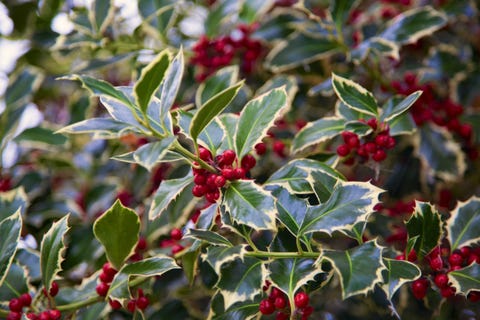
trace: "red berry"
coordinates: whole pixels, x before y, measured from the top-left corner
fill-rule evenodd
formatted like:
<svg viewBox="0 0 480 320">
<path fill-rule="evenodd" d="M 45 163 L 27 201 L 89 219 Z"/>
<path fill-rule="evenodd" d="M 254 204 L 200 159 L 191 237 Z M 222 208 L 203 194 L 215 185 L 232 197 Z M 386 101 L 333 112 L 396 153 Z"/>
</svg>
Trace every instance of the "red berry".
<svg viewBox="0 0 480 320">
<path fill-rule="evenodd" d="M 183 235 L 181 230 L 177 228 L 175 228 L 171 230 L 170 235 L 171 239 L 178 241 L 182 239 Z"/>
<path fill-rule="evenodd" d="M 448 286 L 449 279 L 447 274 L 443 273 L 440 273 L 436 275 L 434 279 L 434 283 L 440 288 L 444 288 L 447 286 Z"/>
<path fill-rule="evenodd" d="M 306 307 L 301 310 L 302 314 L 302 319 L 304 318 L 306 319 L 312 314 L 314 310 L 312 306 L 308 306 Z"/>
<path fill-rule="evenodd" d="M 287 299 L 286 301 L 285 297 L 276 297 L 274 301 L 275 308 L 280 309 L 282 309 L 286 307 L 287 305 Z"/>
<path fill-rule="evenodd" d="M 469 124 L 461 124 L 459 128 L 458 127 L 458 132 L 460 136 L 461 136 L 465 139 L 469 140 L 472 136 L 472 134 L 473 130 L 471 125 Z"/>
<path fill-rule="evenodd" d="M 267 148 L 265 143 L 261 142 L 259 143 L 257 143 L 254 148 L 255 148 L 255 150 L 258 155 L 262 155 L 266 153 Z"/>
<path fill-rule="evenodd" d="M 408 255 L 407 260 L 411 262 L 413 262 L 417 260 L 417 255 L 415 250 L 413 248 Z"/>
<path fill-rule="evenodd" d="M 9 310 L 15 312 L 21 312 L 23 307 L 22 301 L 18 298 L 14 298 L 9 301 Z"/>
<path fill-rule="evenodd" d="M 212 155 L 211 153 L 208 149 L 201 147 L 199 149 L 199 158 L 205 161 L 208 161 L 212 159 Z"/>
<path fill-rule="evenodd" d="M 443 261 L 440 255 L 437 255 L 437 256 L 431 259 L 430 262 L 430 266 L 433 271 L 440 271 L 443 267 Z"/>
<path fill-rule="evenodd" d="M 147 243 L 145 238 L 144 237 L 140 237 L 138 241 L 136 246 L 135 251 L 142 251 L 146 249 L 147 247 Z"/>
<path fill-rule="evenodd" d="M 394 138 L 390 136 L 388 136 L 388 138 L 387 142 L 385 146 L 385 148 L 390 149 L 394 148 L 396 144 L 396 142 Z"/>
<path fill-rule="evenodd" d="M 350 148 L 346 144 L 342 144 L 337 147 L 336 151 L 339 156 L 343 157 L 347 156 L 350 152 Z"/>
<path fill-rule="evenodd" d="M 49 311 L 45 311 L 41 312 L 39 316 L 39 320 L 52 320 L 50 316 L 50 315 Z"/>
<path fill-rule="evenodd" d="M 231 168 L 225 168 L 223 169 L 222 170 L 222 176 L 226 178 L 228 180 L 235 180 L 236 178 L 235 170 Z"/>
<path fill-rule="evenodd" d="M 30 306 L 32 301 L 32 298 L 29 293 L 23 293 L 19 298 L 22 303 L 23 306 L 26 307 Z"/>
<path fill-rule="evenodd" d="M 39 316 L 37 314 L 33 313 L 27 313 L 26 316 L 28 319 L 33 320 L 38 320 L 39 318 Z"/>
<path fill-rule="evenodd" d="M 183 250 L 185 248 L 182 245 L 178 244 L 174 244 L 171 249 L 172 254 L 174 255 Z"/>
<path fill-rule="evenodd" d="M 230 165 L 234 162 L 236 158 L 236 154 L 235 151 L 229 149 L 224 151 L 221 157 L 221 164 L 226 166 Z"/>
<path fill-rule="evenodd" d="M 113 268 L 109 262 L 106 262 L 102 267 L 103 272 L 109 274 L 112 278 L 113 280 L 113 276 L 115 276 L 117 272 L 117 270 Z"/>
<path fill-rule="evenodd" d="M 136 300 L 134 299 L 130 300 L 129 300 L 127 304 L 127 310 L 131 312 L 132 313 L 134 313 L 136 308 Z"/>
<path fill-rule="evenodd" d="M 205 193 L 207 188 L 203 185 L 194 185 L 192 189 L 192 194 L 196 197 L 202 197 Z"/>
<path fill-rule="evenodd" d="M 107 283 L 103 282 L 100 282 L 96 287 L 96 291 L 98 295 L 104 297 L 106 296 L 108 292 L 110 287 Z"/>
<path fill-rule="evenodd" d="M 276 315 L 275 320 L 288 320 L 289 318 L 289 314 L 287 313 L 282 312 L 278 312 Z"/>
<path fill-rule="evenodd" d="M 57 320 L 61 318 L 61 312 L 59 310 L 55 309 L 51 310 L 49 310 L 49 315 L 52 320 Z"/>
<path fill-rule="evenodd" d="M 194 179 L 194 183 L 197 185 L 204 185 L 206 183 L 206 179 L 207 179 L 205 175 L 203 174 L 195 174 Z"/>
<path fill-rule="evenodd" d="M 252 155 L 248 154 L 244 156 L 241 161 L 241 167 L 247 170 L 247 171 L 253 168 L 256 164 L 256 160 Z"/>
<path fill-rule="evenodd" d="M 370 118 L 367 122 L 368 125 L 374 130 L 376 130 L 378 126 L 378 122 L 376 118 Z"/>
<path fill-rule="evenodd" d="M 243 168 L 235 168 L 234 170 L 236 179 L 242 179 L 246 177 L 246 175 L 247 171 Z"/>
<path fill-rule="evenodd" d="M 473 302 L 477 302 L 480 301 L 480 291 L 470 291 L 470 292 L 467 297 L 468 297 L 469 301 Z"/>
<path fill-rule="evenodd" d="M 356 137 L 358 138 L 357 134 L 354 133 L 350 131 L 343 131 L 341 134 L 342 137 L 344 142 L 346 143 L 350 140 L 349 139 Z"/>
<path fill-rule="evenodd" d="M 386 159 L 387 155 L 385 151 L 381 149 L 379 149 L 373 154 L 372 159 L 377 162 L 380 162 Z"/>
<path fill-rule="evenodd" d="M 375 143 L 371 142 L 368 142 L 364 144 L 365 149 L 367 152 L 368 153 L 372 154 L 376 152 L 377 150 L 377 145 Z"/>
<path fill-rule="evenodd" d="M 284 295 L 284 293 L 282 291 L 275 287 L 273 287 L 270 293 L 269 298 L 273 301 L 278 297 L 283 297 Z"/>
<path fill-rule="evenodd" d="M 275 307 L 273 303 L 269 300 L 267 299 L 265 299 L 261 301 L 259 305 L 259 310 L 262 314 L 267 315 L 271 314 L 275 311 Z"/>
<path fill-rule="evenodd" d="M 139 297 L 136 302 L 136 306 L 141 310 L 143 310 L 147 308 L 149 304 L 149 301 L 147 297 L 143 296 L 141 297 Z"/>
<path fill-rule="evenodd" d="M 49 291 L 49 293 L 51 297 L 55 297 L 58 293 L 59 289 L 58 284 L 54 281 L 53 283 L 52 281 L 51 287 Z"/>
<path fill-rule="evenodd" d="M 109 274 L 102 271 L 99 276 L 100 281 L 104 283 L 105 283 L 109 284 L 108 283 L 112 282 L 112 281 L 114 277 L 114 275 Z"/>
<path fill-rule="evenodd" d="M 109 299 L 109 303 L 110 307 L 114 310 L 117 310 L 121 308 L 122 307 L 121 303 L 117 300 L 115 300 Z"/>
<path fill-rule="evenodd" d="M 389 138 L 389 136 L 384 134 L 380 134 L 375 137 L 375 142 L 378 146 L 385 147 L 387 146 Z"/>
<path fill-rule="evenodd" d="M 455 294 L 455 288 L 447 286 L 448 287 L 441 288 L 440 292 L 443 297 L 448 298 L 453 297 Z"/>
<path fill-rule="evenodd" d="M 300 292 L 295 295 L 294 300 L 295 306 L 298 308 L 303 308 L 307 306 L 309 302 L 309 296 L 304 292 Z"/>
<path fill-rule="evenodd" d="M 480 264 L 480 256 L 477 255 L 473 253 L 472 253 L 468 256 L 467 261 L 467 265 L 469 265 L 475 262 L 476 263 Z"/>
<path fill-rule="evenodd" d="M 226 178 L 223 176 L 216 176 L 215 180 L 214 182 L 216 187 L 221 188 L 226 184 Z"/>
<path fill-rule="evenodd" d="M 281 141 L 280 140 L 276 140 L 273 144 L 272 149 L 279 157 L 285 157 L 285 144 Z"/>
<path fill-rule="evenodd" d="M 413 295 L 414 295 L 416 299 L 423 299 L 426 295 L 426 294 L 428 287 L 428 282 L 426 279 L 422 278 L 414 281 L 411 286 L 412 288 Z"/>
<path fill-rule="evenodd" d="M 471 251 L 469 247 L 463 247 L 461 248 L 460 249 L 460 254 L 461 254 L 463 258 L 468 258 L 470 255 Z"/>
<path fill-rule="evenodd" d="M 463 258 L 460 254 L 456 253 L 454 253 L 450 255 L 448 259 L 449 263 L 453 266 L 461 266 L 463 262 Z"/>
<path fill-rule="evenodd" d="M 8 313 L 6 320 L 21 320 L 21 316 L 22 316 L 21 312 L 12 311 Z"/>
<path fill-rule="evenodd" d="M 353 149 L 358 147 L 360 145 L 360 141 L 357 135 L 350 137 L 346 142 L 346 143 L 348 146 L 348 147 Z"/>
<path fill-rule="evenodd" d="M 218 202 L 216 201 L 220 198 L 220 194 L 218 190 L 210 192 L 209 192 L 205 194 L 205 198 L 208 202 L 213 203 Z"/>
</svg>

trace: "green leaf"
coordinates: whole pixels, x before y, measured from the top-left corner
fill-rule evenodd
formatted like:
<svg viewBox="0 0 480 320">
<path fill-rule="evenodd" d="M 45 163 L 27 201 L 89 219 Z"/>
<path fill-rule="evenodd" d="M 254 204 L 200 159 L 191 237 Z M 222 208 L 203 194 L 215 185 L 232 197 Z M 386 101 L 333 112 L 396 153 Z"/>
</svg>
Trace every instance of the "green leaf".
<svg viewBox="0 0 480 320">
<path fill-rule="evenodd" d="M 233 247 L 227 246 L 229 247 L 221 246 L 208 246 L 206 253 L 202 255 L 202 260 L 207 262 L 215 271 L 217 275 L 220 275 L 222 266 L 227 263 L 235 260 L 239 258 L 243 259 L 246 250 L 244 245 L 238 245 Z"/>
<path fill-rule="evenodd" d="M 65 127 L 57 131 L 57 133 L 77 134 L 94 133 L 94 138 L 112 138 L 110 139 L 117 138 L 129 132 L 138 132 L 135 128 L 129 124 L 112 119 L 108 118 L 91 118 Z"/>
<path fill-rule="evenodd" d="M 442 233 L 442 223 L 440 214 L 433 205 L 424 202 L 416 201 L 415 209 L 410 219 L 406 222 L 406 226 L 408 234 L 408 238 L 419 237 L 415 243 L 414 248 L 420 260 L 428 254 L 429 252 L 440 244 Z"/>
<path fill-rule="evenodd" d="M 435 126 L 432 124 L 426 124 L 419 128 L 420 134 L 420 140 L 419 151 L 421 159 L 428 169 L 427 174 L 432 175 L 436 175 L 448 181 L 453 181 L 458 179 L 458 177 L 463 176 L 466 168 L 464 151 L 463 153 L 459 144 L 454 142 L 452 137 L 446 129 Z"/>
<path fill-rule="evenodd" d="M 344 182 L 339 180 L 330 197 L 326 202 L 319 205 L 309 207 L 300 229 L 299 233 L 304 234 L 316 232 L 324 232 L 331 235 L 335 231 L 340 231 L 342 232 L 350 230 L 359 222 L 367 220 L 369 215 L 376 210 L 373 209 L 378 202 L 378 196 L 384 191 L 370 183 L 360 182 Z"/>
<path fill-rule="evenodd" d="M 284 87 L 277 89 L 273 89 L 266 93 L 248 102 L 242 111 L 238 122 L 235 134 L 235 141 L 237 156 L 240 159 L 253 150 L 254 146 L 262 140 L 266 135 L 269 128 L 273 125 L 275 120 L 281 117 L 287 110 L 290 107 L 287 100 L 287 94 Z"/>
<path fill-rule="evenodd" d="M 29 292 L 29 284 L 28 274 L 26 270 L 16 263 L 12 263 L 5 278 L 4 277 L 3 283 L 0 287 L 0 300 L 2 302 L 11 300 L 13 298 L 18 298 L 20 294 Z M 3 308 L 0 310 L 4 310 Z"/>
<path fill-rule="evenodd" d="M 42 147 L 46 149 L 52 146 L 60 146 L 65 145 L 68 141 L 66 137 L 55 133 L 54 131 L 48 128 L 42 127 L 35 127 L 26 130 L 16 137 L 14 141 L 24 144 L 31 145 L 35 145 L 36 148 Z"/>
<path fill-rule="evenodd" d="M 339 276 L 342 289 L 342 295 L 343 299 L 360 294 L 366 294 L 374 289 L 375 286 L 383 281 L 382 273 L 386 268 L 382 259 L 382 254 L 383 248 L 379 246 L 375 240 L 366 242 L 359 246 L 345 251 L 324 250 L 322 254 L 316 263 L 319 264 L 324 259 L 328 260 L 332 263 L 335 270 Z"/>
<path fill-rule="evenodd" d="M 260 1 L 256 0 L 245 0 L 241 8 L 240 17 L 241 21 L 247 24 L 252 24 L 257 21 L 260 20 L 263 15 L 271 9 L 274 2 L 273 0 Z"/>
<path fill-rule="evenodd" d="M 448 273 L 449 279 L 453 287 L 457 289 L 457 292 L 466 295 L 472 291 L 480 291 L 480 264 L 476 263 L 472 263 L 472 264 L 464 268 L 457 270 L 451 271 Z"/>
<path fill-rule="evenodd" d="M 159 216 L 167 209 L 168 205 L 174 201 L 179 195 L 182 191 L 191 186 L 193 182 L 193 178 L 191 174 L 189 174 L 183 178 L 166 180 L 162 181 L 153 198 L 152 204 L 150 208 L 149 215 L 149 219 L 154 219 Z"/>
<path fill-rule="evenodd" d="M 64 259 L 63 256 L 66 250 L 65 239 L 66 234 L 69 229 L 68 222 L 69 214 L 52 224 L 52 225 L 48 231 L 43 237 L 41 244 L 41 253 L 40 260 L 42 276 L 42 282 L 45 288 L 50 288 L 53 281 L 54 281 L 55 277 L 62 269 L 61 264 Z"/>
<path fill-rule="evenodd" d="M 335 92 L 339 99 L 348 107 L 369 116 L 378 117 L 378 106 L 376 101 L 371 92 L 370 92 L 358 84 L 351 80 L 344 78 L 333 73 L 332 76 L 332 84 Z"/>
<path fill-rule="evenodd" d="M 118 199 L 101 217 L 96 220 L 93 226 L 94 235 L 104 247 L 108 260 L 116 270 L 120 270 L 125 260 L 133 253 L 139 237 L 140 223 L 138 215 L 132 210 L 123 206 Z"/>
<path fill-rule="evenodd" d="M 340 118 L 334 117 L 326 117 L 315 121 L 310 122 L 297 133 L 292 141 L 291 152 L 294 154 L 300 153 L 309 147 L 319 144 L 340 134 L 344 129 L 345 124 L 345 120 Z"/>
<path fill-rule="evenodd" d="M 400 98 L 396 99 L 390 99 L 383 108 L 382 113 L 380 118 L 381 122 L 389 122 L 401 115 L 405 112 L 415 103 L 422 93 L 422 91 L 417 91 L 400 101 L 399 102 Z"/>
<path fill-rule="evenodd" d="M 193 250 L 192 252 L 190 247 L 189 251 L 184 253 L 181 258 L 182 262 L 181 261 L 183 271 L 187 279 L 190 286 L 193 286 L 198 270 L 198 265 L 200 253 L 201 249 Z"/>
<path fill-rule="evenodd" d="M 219 280 L 216 285 L 219 289 L 224 299 L 224 306 L 226 310 L 235 303 L 251 300 L 257 295 L 262 292 L 262 285 L 264 284 L 266 276 L 266 270 L 262 260 L 245 256 L 243 259 L 236 259 L 222 266 Z"/>
<path fill-rule="evenodd" d="M 396 117 L 388 123 L 389 125 L 390 131 L 389 131 L 391 136 L 395 136 L 405 134 L 412 134 L 416 129 L 416 125 L 410 113 L 406 112 Z"/>
<path fill-rule="evenodd" d="M 64 77 L 58 79 L 60 80 L 65 80 L 80 81 L 83 87 L 90 91 L 94 95 L 102 97 L 108 97 L 112 99 L 115 99 L 123 104 L 128 106 L 132 106 L 132 103 L 126 95 L 121 91 L 112 86 L 111 84 L 105 81 L 96 79 L 92 77 L 88 76 L 74 75 Z"/>
<path fill-rule="evenodd" d="M 62 287 L 61 293 L 55 297 L 55 302 L 59 305 L 72 303 L 84 301 L 92 297 L 92 292 L 94 292 L 96 287 L 98 283 L 98 277 L 101 271 L 100 271 L 93 274 L 87 278 L 82 279 L 81 284 L 73 287 L 69 286 Z"/>
<path fill-rule="evenodd" d="M 16 262 L 27 270 L 29 278 L 33 281 L 39 281 L 41 280 L 40 257 L 40 253 L 35 250 L 27 248 L 17 248 L 17 251 L 15 257 Z"/>
<path fill-rule="evenodd" d="M 341 51 L 341 46 L 334 37 L 314 37 L 301 33 L 293 33 L 285 40 L 277 44 L 270 52 L 266 58 L 266 66 L 276 73 L 285 71 L 293 68 L 302 65 L 325 58 L 329 57 L 338 52 Z"/>
<path fill-rule="evenodd" d="M 10 82 L 5 92 L 5 96 L 6 110 L 12 110 L 17 108 L 25 103 L 29 102 L 32 94 L 34 93 L 43 81 L 44 76 L 39 72 L 34 72 L 32 68 L 28 68 L 21 72 L 16 78 L 10 77 Z"/>
<path fill-rule="evenodd" d="M 176 139 L 175 135 L 170 137 L 167 137 L 159 141 L 148 143 L 140 147 L 133 153 L 133 157 L 136 162 L 144 167 L 149 171 L 151 171 L 155 165 L 163 160 L 164 156 L 166 156 L 169 150 L 169 149 Z"/>
<path fill-rule="evenodd" d="M 19 187 L 12 190 L 5 192 L 0 192 L 0 221 L 1 221 L 9 217 L 13 214 L 18 210 L 20 210 L 20 215 L 23 216 L 25 212 L 28 205 L 28 200 L 27 195 L 23 187 Z"/>
<path fill-rule="evenodd" d="M 392 20 L 390 22 L 387 27 L 379 36 L 388 40 L 403 44 L 407 44 L 414 43 L 422 37 L 431 35 L 431 34 L 444 26 L 447 22 L 447 17 L 442 13 L 433 9 L 431 6 L 424 6 L 416 8 L 404 12 L 398 15 Z"/>
<path fill-rule="evenodd" d="M 254 319 L 258 315 L 259 309 L 259 302 L 257 297 L 254 301 L 247 301 L 243 302 L 235 303 L 226 310 L 224 306 L 224 300 L 222 295 L 217 293 L 213 297 L 211 301 L 211 313 L 214 313 L 209 315 L 208 320 L 247 320 Z"/>
<path fill-rule="evenodd" d="M 396 61 L 400 60 L 399 53 L 399 46 L 394 42 L 378 37 L 371 37 L 361 43 L 356 47 L 352 49 L 350 53 L 352 60 L 356 60 L 355 63 L 360 63 L 364 61 L 368 56 L 370 52 L 372 52 L 380 56 L 385 56 L 391 58 Z"/>
<path fill-rule="evenodd" d="M 116 99 L 109 96 L 100 96 L 100 101 L 107 110 L 112 117 L 115 120 L 129 124 L 135 127 L 144 128 L 140 123 L 141 115 L 141 110 L 136 107 L 136 106 L 124 103 L 125 102 L 120 102 Z M 118 91 L 124 93 L 125 97 L 134 99 L 133 94 L 133 87 L 118 87 Z"/>
<path fill-rule="evenodd" d="M 219 70 L 200 84 L 196 92 L 195 99 L 195 104 L 199 106 L 204 104 L 211 98 L 222 91 L 233 85 L 238 81 L 239 69 L 237 65 L 225 67 Z"/>
<path fill-rule="evenodd" d="M 480 239 L 480 197 L 473 197 L 465 202 L 460 202 L 452 212 L 450 217 L 446 222 L 447 234 L 452 250 L 477 243 Z"/>
<path fill-rule="evenodd" d="M 352 8 L 356 3 L 358 1 L 354 0 L 346 0 L 342 1 L 332 1 L 330 7 L 330 11 L 337 30 L 337 33 L 341 34 L 342 30 L 342 26 L 344 26 L 349 16 L 349 14 Z"/>
<path fill-rule="evenodd" d="M 204 230 L 188 229 L 188 231 L 184 236 L 184 238 L 190 238 L 197 239 L 202 241 L 206 241 L 208 243 L 212 245 L 227 246 L 232 247 L 233 245 L 229 240 L 217 233 L 212 231 Z"/>
<path fill-rule="evenodd" d="M 22 226 L 21 211 L 19 207 L 15 213 L 8 217 L 0 220 L 0 286 L 1 286 L 7 274 L 14 257 L 17 250 L 17 246 L 20 239 L 21 232 Z"/>
<path fill-rule="evenodd" d="M 297 235 L 306 213 L 307 209 L 308 202 L 293 195 L 285 189 L 279 186 L 272 194 L 277 199 L 276 203 L 276 207 L 278 212 L 278 219 L 293 235 Z"/>
<path fill-rule="evenodd" d="M 234 150 L 235 148 L 235 140 L 234 142 L 235 131 L 237 127 L 239 119 L 238 115 L 227 113 L 229 114 L 224 114 L 219 117 L 220 123 L 219 123 L 225 133 L 226 137 L 226 138 L 223 145 L 223 149 L 229 149 Z"/>
<path fill-rule="evenodd" d="M 238 180 L 230 183 L 230 184 L 225 191 L 222 201 L 222 207 L 230 216 L 235 222 L 249 226 L 257 230 L 276 230 L 275 221 L 275 202 L 273 197 L 267 192 L 257 185 L 251 180 Z"/>
<path fill-rule="evenodd" d="M 413 281 L 417 279 L 421 276 L 421 271 L 418 266 L 410 262 L 400 260 L 384 258 L 383 261 L 386 267 L 383 278 L 383 282 L 381 286 L 382 290 L 386 293 L 388 300 L 391 300 L 396 292 L 404 284 Z"/>
<path fill-rule="evenodd" d="M 106 0 L 102 1 L 100 0 L 96 0 L 92 5 L 92 10 L 91 12 L 93 16 L 92 23 L 95 27 L 97 34 L 101 34 L 106 28 L 111 17 L 115 10 L 115 6 L 112 6 L 111 0 Z"/>
<path fill-rule="evenodd" d="M 224 130 L 220 123 L 219 118 L 215 118 L 213 121 L 208 124 L 206 128 L 202 131 L 198 137 L 199 144 L 205 147 L 210 150 L 212 154 L 216 154 L 216 151 L 220 148 L 222 144 L 225 140 Z M 190 112 L 178 111 L 178 123 L 182 133 L 188 133 L 188 129 L 190 126 L 193 116 Z"/>
<path fill-rule="evenodd" d="M 163 50 L 146 66 L 142 69 L 140 77 L 135 84 L 133 88 L 133 94 L 136 102 L 143 114 L 147 113 L 148 106 L 152 97 L 159 87 L 165 75 L 165 73 L 170 64 L 170 59 L 171 53 L 167 50 Z"/>
<path fill-rule="evenodd" d="M 193 140 L 195 141 L 204 128 L 218 115 L 224 110 L 237 94 L 240 89 L 243 85 L 243 80 L 235 85 L 228 88 L 220 92 L 203 104 L 200 108 L 195 114 L 192 120 L 190 128 L 190 134 Z"/>
<path fill-rule="evenodd" d="M 314 259 L 297 258 L 295 259 L 276 259 L 268 264 L 269 278 L 273 285 L 282 291 L 288 296 L 290 303 L 290 307 L 294 309 L 294 296 L 298 289 L 299 289 L 309 281 L 313 281 L 315 276 L 316 275 L 321 272 L 314 264 Z"/>
<path fill-rule="evenodd" d="M 298 91 L 298 81 L 295 76 L 281 74 L 277 74 L 271 78 L 260 87 L 256 92 L 256 96 L 266 93 L 271 90 L 277 88 L 285 87 L 285 91 L 287 92 L 287 98 L 290 104 L 294 100 L 295 96 Z"/>
<path fill-rule="evenodd" d="M 372 128 L 366 123 L 361 121 L 357 121 L 353 120 L 355 121 L 350 121 L 345 124 L 345 129 L 346 131 L 350 131 L 355 133 L 361 137 L 368 135 L 373 132 Z"/>
<path fill-rule="evenodd" d="M 180 48 L 177 54 L 171 62 L 166 72 L 157 94 L 161 104 L 160 115 L 160 121 L 162 121 L 168 113 L 170 109 L 174 103 L 182 80 L 184 69 L 184 59 L 183 50 L 184 49 Z M 153 120 L 157 120 L 155 116 Z"/>
</svg>

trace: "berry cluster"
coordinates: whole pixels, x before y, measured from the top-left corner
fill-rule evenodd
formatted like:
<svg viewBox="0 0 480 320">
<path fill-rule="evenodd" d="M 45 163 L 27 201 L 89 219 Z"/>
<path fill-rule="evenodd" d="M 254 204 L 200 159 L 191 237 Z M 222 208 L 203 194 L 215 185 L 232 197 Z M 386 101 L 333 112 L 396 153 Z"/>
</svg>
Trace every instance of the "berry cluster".
<svg viewBox="0 0 480 320">
<path fill-rule="evenodd" d="M 171 247 L 171 254 L 174 255 L 183 250 L 184 246 L 178 242 L 183 238 L 183 234 L 181 230 L 177 228 L 175 228 L 171 230 L 170 234 L 170 238 L 166 239 L 163 239 L 160 243 L 160 247 L 163 248 Z"/>
<path fill-rule="evenodd" d="M 137 308 L 141 310 L 142 311 L 146 309 L 150 303 L 149 299 L 145 296 L 143 291 L 142 289 L 138 289 L 138 293 L 137 298 L 131 299 L 127 302 L 127 306 L 126 309 L 132 313 L 134 313 Z"/>
<path fill-rule="evenodd" d="M 26 307 L 30 307 L 32 301 L 32 297 L 28 293 L 24 293 L 17 298 L 12 298 L 9 302 L 9 309 L 10 311 L 6 319 L 9 320 L 20 320 L 22 317 L 23 308 Z"/>
<path fill-rule="evenodd" d="M 32 302 L 32 298 L 29 293 L 25 293 L 16 298 L 11 299 L 9 303 L 9 309 L 10 311 L 6 319 L 9 320 L 18 320 L 22 319 L 23 312 L 23 308 L 29 308 Z M 39 313 L 29 312 L 25 314 L 25 318 L 33 320 L 57 320 L 61 318 L 61 312 L 56 309 L 48 309 L 50 310 L 45 310 Z M 47 296 L 53 297 L 57 295 L 59 290 L 58 284 L 56 282 L 52 282 L 52 286 L 48 292 L 44 289 L 43 290 L 44 295 Z"/>
<path fill-rule="evenodd" d="M 203 35 L 193 47 L 194 55 L 191 60 L 191 63 L 200 67 L 201 71 L 196 76 L 196 81 L 202 81 L 219 69 L 230 64 L 236 56 L 241 63 L 241 69 L 243 73 L 250 74 L 254 69 L 255 63 L 262 53 L 262 44 L 257 40 L 252 39 L 251 36 L 256 27 L 255 25 L 247 25 L 241 24 L 229 35 L 220 37 L 213 39 L 209 39 Z"/>
<path fill-rule="evenodd" d="M 113 279 L 117 272 L 117 270 L 113 268 L 109 262 L 106 262 L 102 267 L 102 271 L 99 276 L 100 283 L 96 286 L 96 291 L 99 296 L 105 297 L 110 289 L 110 285 L 113 280 Z"/>
<path fill-rule="evenodd" d="M 463 268 L 473 263 L 480 264 L 480 248 L 463 247 L 450 253 L 450 248 L 444 246 L 440 247 L 436 247 L 432 252 L 427 255 L 425 260 L 428 264 L 429 270 L 424 268 L 430 272 L 428 278 L 425 276 L 411 283 L 412 292 L 415 298 L 420 299 L 424 298 L 431 283 L 435 285 L 442 297 L 447 298 L 455 296 L 455 288 L 451 286 L 448 275 L 449 272 Z M 479 301 L 480 297 L 480 291 L 473 291 L 468 294 L 468 299 L 473 302 Z M 413 257 L 410 261 L 415 261 L 417 257 Z"/>
<path fill-rule="evenodd" d="M 373 132 L 367 136 L 363 137 L 363 141 L 361 141 L 358 135 L 349 131 L 342 132 L 343 144 L 341 144 L 337 147 L 336 151 L 339 156 L 345 158 L 344 164 L 351 165 L 355 164 L 355 153 L 361 162 L 365 162 L 369 160 L 370 156 L 375 162 L 381 162 L 386 159 L 387 155 L 386 150 L 392 149 L 396 143 L 394 138 L 389 133 L 389 127 L 384 123 L 378 124 L 377 118 L 371 118 L 366 123 L 372 128 Z"/>
<path fill-rule="evenodd" d="M 291 310 L 288 302 L 288 298 L 283 292 L 276 288 L 272 286 L 269 296 L 265 299 L 260 302 L 259 307 L 259 311 L 264 315 L 270 315 L 277 311 L 275 320 L 285 320 L 290 319 Z M 309 305 L 309 296 L 304 292 L 302 291 L 297 293 L 294 297 L 295 310 L 295 314 L 302 320 L 306 320 L 313 312 L 313 307 Z M 263 287 L 265 291 L 269 289 L 269 284 L 267 281 L 267 286 Z"/>
<path fill-rule="evenodd" d="M 210 203 L 215 203 L 220 197 L 220 189 L 225 185 L 227 181 L 232 181 L 246 178 L 249 171 L 251 169 L 256 165 L 256 160 L 252 155 L 248 154 L 243 157 L 239 163 L 236 154 L 233 150 L 225 150 L 222 154 L 217 156 L 213 159 L 211 152 L 207 148 L 199 147 L 199 158 L 213 166 L 217 169 L 219 173 L 213 173 L 201 168 L 193 168 L 195 186 L 192 188 L 192 194 L 196 197 L 204 197 Z"/>
</svg>

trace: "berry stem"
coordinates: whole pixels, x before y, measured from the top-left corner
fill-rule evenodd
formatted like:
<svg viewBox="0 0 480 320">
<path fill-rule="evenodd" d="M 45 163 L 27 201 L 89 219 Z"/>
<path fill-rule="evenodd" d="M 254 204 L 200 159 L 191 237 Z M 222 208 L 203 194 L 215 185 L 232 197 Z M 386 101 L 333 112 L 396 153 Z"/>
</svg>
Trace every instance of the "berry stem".
<svg viewBox="0 0 480 320">
<path fill-rule="evenodd" d="M 173 150 L 179 153 L 184 156 L 188 159 L 196 162 L 203 168 L 211 172 L 216 173 L 217 173 L 217 170 L 196 155 L 191 152 L 187 149 L 182 146 L 176 139 L 173 144 Z"/>
<path fill-rule="evenodd" d="M 83 307 L 105 300 L 105 298 L 96 295 L 88 299 L 68 304 L 64 305 L 60 305 L 56 306 L 56 309 L 62 312 L 63 311 L 77 310 Z"/>
<path fill-rule="evenodd" d="M 245 254 L 246 256 L 262 258 L 317 258 L 321 255 L 320 254 L 319 252 L 305 252 L 299 253 L 301 252 L 273 252 L 257 250 L 255 251 L 247 251 Z"/>
</svg>

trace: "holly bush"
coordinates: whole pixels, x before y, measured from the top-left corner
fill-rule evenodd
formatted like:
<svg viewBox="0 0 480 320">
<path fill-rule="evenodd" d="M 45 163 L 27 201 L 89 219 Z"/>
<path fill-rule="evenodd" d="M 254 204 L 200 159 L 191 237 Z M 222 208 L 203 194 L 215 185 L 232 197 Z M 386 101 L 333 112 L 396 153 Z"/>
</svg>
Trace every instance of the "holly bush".
<svg viewBox="0 0 480 320">
<path fill-rule="evenodd" d="M 0 248 L 0 317 L 6 319 L 239 319 L 472 319 L 480 313 L 480 167 L 479 156 L 480 134 L 480 2 L 471 0 L 339 1 L 316 0 L 106 1 L 6 1 L 2 4 L 4 19 L 11 21 L 11 30 L 4 32 L 2 41 L 23 41 L 24 49 L 8 73 L 8 85 L 2 97 L 1 115 Z"/>
</svg>

